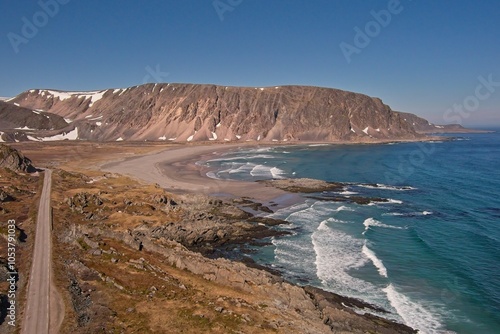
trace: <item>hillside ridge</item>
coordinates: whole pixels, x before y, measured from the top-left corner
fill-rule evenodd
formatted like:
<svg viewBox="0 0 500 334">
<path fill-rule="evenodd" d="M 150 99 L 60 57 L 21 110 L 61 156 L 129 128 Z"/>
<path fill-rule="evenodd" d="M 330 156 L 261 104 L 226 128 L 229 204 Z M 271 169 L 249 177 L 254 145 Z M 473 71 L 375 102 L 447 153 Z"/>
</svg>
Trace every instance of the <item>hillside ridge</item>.
<svg viewBox="0 0 500 334">
<path fill-rule="evenodd" d="M 64 129 L 30 136 L 38 140 L 58 134 L 61 138 L 78 133 L 77 139 L 104 141 L 128 140 L 139 141 L 175 141 L 179 142 L 206 141 L 365 141 L 381 139 L 414 139 L 419 137 L 412 127 L 380 99 L 361 94 L 330 88 L 306 86 L 237 87 L 197 84 L 148 84 L 121 89 L 110 89 L 88 92 L 68 92 L 55 90 L 33 89 L 22 93 L 7 101 L 32 110 L 40 110 L 63 117 L 68 123 Z"/>
</svg>

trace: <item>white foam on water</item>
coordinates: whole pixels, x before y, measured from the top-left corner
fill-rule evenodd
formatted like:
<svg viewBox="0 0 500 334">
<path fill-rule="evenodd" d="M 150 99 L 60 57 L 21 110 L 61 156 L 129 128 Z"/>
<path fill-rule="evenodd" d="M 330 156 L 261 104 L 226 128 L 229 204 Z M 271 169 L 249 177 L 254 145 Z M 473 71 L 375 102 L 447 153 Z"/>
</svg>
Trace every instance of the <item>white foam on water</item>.
<svg viewBox="0 0 500 334">
<path fill-rule="evenodd" d="M 434 213 L 430 211 L 424 211 L 422 212 L 416 212 L 404 213 L 396 212 L 384 213 L 381 215 L 386 216 L 402 216 L 406 217 L 423 216 L 431 215 Z"/>
<path fill-rule="evenodd" d="M 271 174 L 274 179 L 283 178 L 283 176 L 281 175 L 287 174 L 284 171 L 276 167 L 272 167 L 270 170 Z"/>
<path fill-rule="evenodd" d="M 288 217 L 294 212 L 300 210 L 302 210 L 309 207 L 310 206 L 306 203 L 300 203 L 287 207 L 285 207 L 276 211 L 275 212 L 268 215 L 265 217 L 280 219 L 284 219 Z"/>
<path fill-rule="evenodd" d="M 366 219 L 363 224 L 365 227 L 365 229 L 363 233 L 364 235 L 369 228 L 374 226 L 383 228 L 398 229 L 405 229 L 407 228 L 397 226 L 389 225 L 383 223 L 370 217 L 371 218 Z"/>
<path fill-rule="evenodd" d="M 248 163 L 241 164 L 243 163 L 231 163 L 230 165 L 231 167 L 227 169 L 219 171 L 217 174 L 221 174 L 228 173 L 226 174 L 244 173 L 246 174 L 250 172 L 256 165 L 248 162 Z"/>
<path fill-rule="evenodd" d="M 208 172 L 207 171 L 206 176 L 213 179 L 220 179 L 215 173 L 211 171 L 212 172 Z"/>
<path fill-rule="evenodd" d="M 327 223 L 332 222 L 328 219 L 321 222 L 311 237 L 316 257 L 315 261 L 316 269 L 316 275 L 321 281 L 324 287 L 337 293 L 367 300 L 367 297 L 372 302 L 379 304 L 387 304 L 386 298 L 381 290 L 371 283 L 356 277 L 350 275 L 349 271 L 363 267 L 370 261 L 362 251 L 363 247 L 363 241 L 338 230 L 330 228 Z"/>
<path fill-rule="evenodd" d="M 268 152 L 272 150 L 272 147 L 265 147 L 261 148 L 258 148 L 246 150 L 242 150 L 237 153 L 246 154 L 252 154 L 264 152 Z"/>
<path fill-rule="evenodd" d="M 393 199 L 389 198 L 387 203 L 398 204 L 403 204 L 403 201 L 395 199 Z"/>
<path fill-rule="evenodd" d="M 403 191 L 414 190 L 418 189 L 410 186 L 394 186 L 377 183 L 377 184 L 374 185 L 370 184 L 356 184 L 356 186 L 371 189 L 380 189 L 384 190 Z"/>
<path fill-rule="evenodd" d="M 338 211 L 336 212 L 344 211 L 356 211 L 353 208 L 342 205 L 343 206 L 341 206 L 334 211 Z"/>
<path fill-rule="evenodd" d="M 251 177 L 252 176 L 258 177 L 277 178 L 283 178 L 282 175 L 286 173 L 282 170 L 276 167 L 271 167 L 264 165 L 256 165 L 250 172 Z"/>
<path fill-rule="evenodd" d="M 308 221 L 312 222 L 317 221 L 318 217 L 318 213 L 314 208 L 307 206 L 307 207 L 301 210 L 294 212 L 288 215 L 289 216 L 284 219 L 287 221 L 292 221 L 292 222 L 297 220 L 302 221 Z"/>
<path fill-rule="evenodd" d="M 256 155 L 240 156 L 234 157 L 230 157 L 224 158 L 224 157 L 213 159 L 208 160 L 207 162 L 221 162 L 228 161 L 241 160 L 260 159 L 271 159 L 275 158 L 275 156 L 262 154 L 258 154 Z"/>
<path fill-rule="evenodd" d="M 370 259 L 378 271 L 381 276 L 387 278 L 388 276 L 386 267 L 384 265 L 382 260 L 378 258 L 374 252 L 367 246 L 367 242 L 365 239 L 362 250 L 363 254 L 369 259 Z"/>
<path fill-rule="evenodd" d="M 274 256 L 274 267 L 280 267 L 288 274 L 295 277 L 302 276 L 306 279 L 310 278 L 309 273 L 314 272 L 316 268 L 314 263 L 315 255 L 310 239 L 304 238 L 297 239 L 279 238 L 275 239 L 271 242 L 275 245 Z"/>
<path fill-rule="evenodd" d="M 387 201 L 373 201 L 374 203 L 379 204 L 403 204 L 403 201 L 395 199 L 388 198 L 388 199 L 385 200 Z"/>
<path fill-rule="evenodd" d="M 354 195 L 359 194 L 358 192 L 346 191 L 348 190 L 340 192 L 339 193 L 339 194 L 344 195 Z"/>
<path fill-rule="evenodd" d="M 407 215 L 403 213 L 393 212 L 391 213 L 384 213 L 381 215 L 386 216 L 405 216 Z"/>
<path fill-rule="evenodd" d="M 422 305 L 412 300 L 408 297 L 396 290 L 392 283 L 382 290 L 386 293 L 386 294 L 391 306 L 394 307 L 403 320 L 405 324 L 413 328 L 418 329 L 420 334 L 437 334 L 452 333 L 454 332 L 443 330 L 441 320 L 441 319 L 436 316 L 437 313 L 431 311 Z"/>
</svg>

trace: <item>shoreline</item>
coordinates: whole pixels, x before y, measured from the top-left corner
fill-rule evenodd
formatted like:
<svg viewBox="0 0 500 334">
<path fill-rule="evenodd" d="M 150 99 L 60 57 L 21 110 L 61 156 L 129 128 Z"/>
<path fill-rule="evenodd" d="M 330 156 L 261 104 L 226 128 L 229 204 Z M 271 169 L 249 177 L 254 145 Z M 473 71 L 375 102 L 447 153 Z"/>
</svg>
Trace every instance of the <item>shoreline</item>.
<svg viewBox="0 0 500 334">
<path fill-rule="evenodd" d="M 284 191 L 253 182 L 213 179 L 203 174 L 203 168 L 194 164 L 195 162 L 213 153 L 224 153 L 244 146 L 240 144 L 212 144 L 192 146 L 172 147 L 156 153 L 130 157 L 117 161 L 101 164 L 98 168 L 103 171 L 126 175 L 152 184 L 156 184 L 168 191 L 176 194 L 191 193 L 203 194 L 218 197 L 247 197 L 262 202 L 272 202 L 281 198 L 291 197 Z"/>
<path fill-rule="evenodd" d="M 239 198 L 251 199 L 263 204 L 272 206 L 273 210 L 305 201 L 307 198 L 300 194 L 276 188 L 261 182 L 222 180 L 211 179 L 203 174 L 203 169 L 194 163 L 211 154 L 221 154 L 244 146 L 239 144 L 213 145 L 174 147 L 159 152 L 133 157 L 128 157 L 119 161 L 105 163 L 100 166 L 100 170 L 131 176 L 146 182 L 158 184 L 162 188 L 175 194 L 202 193 L 208 196 L 228 196 L 232 199 Z M 226 257 L 223 252 L 234 252 L 228 249 L 244 243 L 237 241 L 232 241 L 227 243 L 228 248 L 221 247 L 222 252 L 217 257 L 212 257 L 201 250 L 189 249 L 208 259 L 224 258 L 233 263 L 242 263 L 248 268 L 256 269 L 278 277 L 280 281 L 302 289 L 316 300 L 320 300 L 327 305 L 336 305 L 340 310 L 357 313 L 352 309 L 364 310 L 364 314 L 357 314 L 366 319 L 379 319 L 392 329 L 398 328 L 406 332 L 417 332 L 403 323 L 381 315 L 392 313 L 383 308 L 362 299 L 340 294 L 307 284 L 303 285 L 284 278 L 283 273 L 272 269 L 258 263 L 249 258 L 233 259 Z M 256 243 L 262 238 L 257 234 L 252 237 Z M 241 249 L 236 252 L 244 255 L 245 251 Z M 266 147 L 275 145 L 260 145 Z M 254 147 L 256 145 L 244 145 Z"/>
<path fill-rule="evenodd" d="M 103 160 L 94 164 L 98 170 L 125 175 L 149 184 L 156 184 L 165 190 L 179 195 L 194 194 L 201 194 L 232 199 L 237 198 L 250 198 L 263 204 L 272 202 L 273 211 L 281 205 L 288 206 L 307 200 L 304 196 L 284 190 L 278 189 L 260 182 L 223 180 L 212 179 L 204 174 L 203 167 L 195 164 L 198 161 L 216 154 L 222 154 L 239 148 L 252 147 L 299 146 L 316 145 L 343 145 L 338 143 L 289 143 L 282 145 L 275 143 L 268 143 L 257 145 L 253 143 L 237 143 L 225 144 L 206 143 L 199 145 L 187 145 L 166 147 L 154 152 L 132 156 Z M 349 297 L 308 285 L 300 285 L 284 278 L 283 273 L 271 271 L 267 268 L 256 263 L 246 263 L 240 260 L 227 259 L 235 264 L 242 262 L 246 267 L 260 270 L 277 276 L 282 281 L 305 290 L 315 300 L 324 300 L 331 304 L 335 304 L 342 310 L 353 312 L 350 307 L 362 310 L 367 313 L 358 315 L 365 319 L 383 319 L 383 323 L 393 328 L 401 327 L 405 332 L 416 333 L 402 322 L 397 322 L 388 317 L 372 314 L 383 313 L 387 311 L 362 299 Z M 204 257 L 211 259 L 207 254 L 198 253 Z M 388 144 L 384 142 L 374 144 Z M 356 145 L 361 143 L 348 143 Z"/>
<path fill-rule="evenodd" d="M 176 194 L 189 193 L 200 193 L 217 197 L 245 197 L 254 199 L 262 203 L 276 203 L 290 205 L 304 201 L 301 196 L 256 182 L 214 179 L 205 175 L 208 170 L 194 163 L 208 157 L 212 154 L 221 154 L 244 147 L 266 147 L 319 145 L 323 146 L 336 145 L 381 145 L 417 142 L 430 142 L 438 140 L 447 140 L 447 138 L 433 136 L 423 138 L 358 142 L 341 141 L 337 142 L 266 142 L 216 143 L 204 142 L 168 147 L 158 152 L 142 154 L 138 156 L 128 157 L 115 160 L 109 160 L 95 165 L 100 171 L 122 174 L 152 184 L 156 184 L 166 190 Z"/>
</svg>

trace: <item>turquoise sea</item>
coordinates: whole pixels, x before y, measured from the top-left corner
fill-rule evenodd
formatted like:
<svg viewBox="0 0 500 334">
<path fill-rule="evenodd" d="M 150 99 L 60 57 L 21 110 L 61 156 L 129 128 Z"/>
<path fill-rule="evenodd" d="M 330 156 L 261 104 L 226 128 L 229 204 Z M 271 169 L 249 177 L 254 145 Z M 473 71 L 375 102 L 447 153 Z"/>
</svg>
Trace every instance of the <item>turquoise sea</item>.
<svg viewBox="0 0 500 334">
<path fill-rule="evenodd" d="M 286 220 L 291 224 L 281 227 L 293 233 L 288 236 L 271 239 L 269 245 L 254 248 L 251 256 L 259 263 L 282 272 L 285 277 L 299 284 L 311 284 L 336 293 L 359 298 L 382 307 L 391 312 L 387 317 L 396 319 L 424 333 L 500 333 L 500 131 L 484 134 L 446 135 L 453 139 L 426 143 L 408 143 L 365 145 L 314 145 L 244 148 L 204 162 L 212 171 L 207 174 L 212 178 L 254 180 L 289 177 L 295 178 L 304 177 L 351 183 L 342 193 L 321 193 L 314 196 L 324 198 L 357 196 L 386 198 L 388 202 L 372 202 L 368 205 L 315 199 L 304 196 L 304 202 L 280 209 L 269 216 Z"/>
</svg>

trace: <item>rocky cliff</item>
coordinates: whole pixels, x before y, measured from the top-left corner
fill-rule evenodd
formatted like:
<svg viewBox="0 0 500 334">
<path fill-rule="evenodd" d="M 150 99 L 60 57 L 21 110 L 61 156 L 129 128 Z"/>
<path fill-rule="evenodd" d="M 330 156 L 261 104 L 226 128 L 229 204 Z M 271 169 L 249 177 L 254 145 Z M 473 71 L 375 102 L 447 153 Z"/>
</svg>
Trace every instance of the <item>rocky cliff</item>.
<svg viewBox="0 0 500 334">
<path fill-rule="evenodd" d="M 34 134 L 30 138 L 38 141 L 47 138 L 110 141 L 131 140 L 144 141 L 161 140 L 180 141 L 264 141 L 370 141 L 376 139 L 413 139 L 419 136 L 410 124 L 379 99 L 356 93 L 327 88 L 295 86 L 256 88 L 190 84 L 148 84 L 124 89 L 113 89 L 91 92 L 66 92 L 51 90 L 33 90 L 27 91 L 8 101 L 30 110 L 41 110 L 58 115 L 70 123 L 63 130 Z"/>
<path fill-rule="evenodd" d="M 0 168 L 6 168 L 18 172 L 28 172 L 28 173 L 37 171 L 34 166 L 33 167 L 31 160 L 27 158 L 21 153 L 15 149 L 3 144 L 0 144 Z"/>
</svg>

